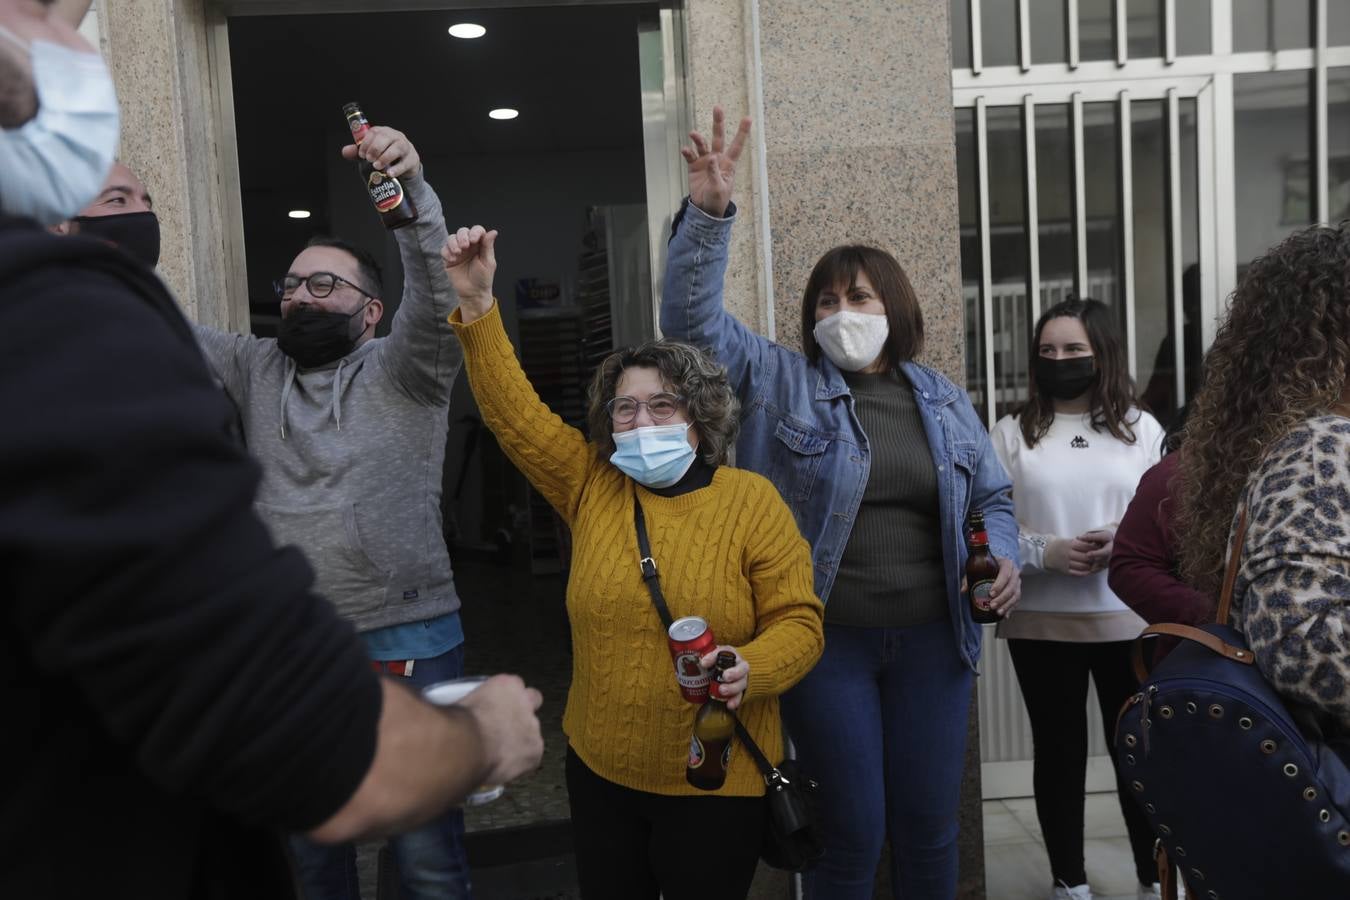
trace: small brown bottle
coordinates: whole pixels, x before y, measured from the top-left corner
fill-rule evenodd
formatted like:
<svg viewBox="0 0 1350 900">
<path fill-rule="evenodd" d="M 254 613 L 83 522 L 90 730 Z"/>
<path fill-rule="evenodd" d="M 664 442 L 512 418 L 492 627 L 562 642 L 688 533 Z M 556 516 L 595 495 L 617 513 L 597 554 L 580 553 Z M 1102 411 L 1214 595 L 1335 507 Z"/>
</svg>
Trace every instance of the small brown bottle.
<svg viewBox="0 0 1350 900">
<path fill-rule="evenodd" d="M 968 557 L 965 570 L 970 609 L 973 621 L 980 624 L 997 623 L 1001 616 L 990 606 L 990 592 L 999 572 L 999 564 L 990 551 L 982 510 L 973 510 L 970 515 L 969 524 Z"/>
<path fill-rule="evenodd" d="M 386 228 L 397 229 L 416 222 L 419 214 L 412 198 L 406 194 L 400 180 L 379 170 L 368 160 L 358 157 L 357 162 L 358 174 Z M 355 143 L 359 145 L 365 138 L 370 128 L 369 122 L 356 102 L 344 104 L 343 109 Z"/>
<path fill-rule="evenodd" d="M 718 690 L 726 670 L 734 666 L 736 662 L 735 654 L 729 651 L 720 651 L 716 659 L 712 681 L 709 685 L 708 699 L 700 708 L 696 716 L 690 746 L 686 777 L 690 784 L 702 790 L 713 791 L 721 788 L 727 777 L 735 728 L 735 720 Z"/>
</svg>

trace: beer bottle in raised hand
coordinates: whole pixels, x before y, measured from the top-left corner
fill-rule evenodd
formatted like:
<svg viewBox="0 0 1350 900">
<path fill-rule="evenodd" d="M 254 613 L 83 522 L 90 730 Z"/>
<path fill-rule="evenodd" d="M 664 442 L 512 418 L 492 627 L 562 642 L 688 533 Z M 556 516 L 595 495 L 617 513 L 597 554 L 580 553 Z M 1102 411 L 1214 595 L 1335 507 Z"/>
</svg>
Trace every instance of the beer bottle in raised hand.
<svg viewBox="0 0 1350 900">
<path fill-rule="evenodd" d="M 965 570 L 970 609 L 973 621 L 980 624 L 999 622 L 1000 617 L 990 604 L 990 592 L 999 572 L 999 564 L 990 551 L 982 510 L 975 510 L 970 513 L 969 528 L 968 557 Z"/>
<path fill-rule="evenodd" d="M 400 180 L 375 168 L 372 162 L 358 156 L 356 163 L 359 176 L 386 228 L 396 229 L 417 222 L 418 212 L 412 198 L 406 194 Z M 356 102 L 345 104 L 343 109 L 355 143 L 360 145 L 370 130 L 370 124 Z"/>
<path fill-rule="evenodd" d="M 729 651 L 720 651 L 716 659 L 712 681 L 709 685 L 709 698 L 700 708 L 696 716 L 690 746 L 687 770 L 687 780 L 693 787 L 710 791 L 720 789 L 725 781 L 730 761 L 732 740 L 735 729 L 735 720 L 720 692 L 724 672 L 736 664 L 735 654 Z"/>
</svg>

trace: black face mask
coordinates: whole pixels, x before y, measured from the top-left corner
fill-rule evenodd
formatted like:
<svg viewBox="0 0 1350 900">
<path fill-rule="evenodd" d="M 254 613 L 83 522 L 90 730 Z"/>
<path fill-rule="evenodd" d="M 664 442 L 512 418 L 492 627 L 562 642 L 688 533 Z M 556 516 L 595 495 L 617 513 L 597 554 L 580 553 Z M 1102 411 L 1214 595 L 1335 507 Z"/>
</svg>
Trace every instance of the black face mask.
<svg viewBox="0 0 1350 900">
<path fill-rule="evenodd" d="M 145 211 L 104 216 L 77 217 L 73 220 L 78 226 L 78 234 L 91 236 L 116 246 L 129 255 L 151 268 L 156 267 L 160 254 L 160 229 L 157 217 L 154 212 Z"/>
<path fill-rule="evenodd" d="M 353 334 L 352 319 L 363 312 L 367 304 L 363 303 L 355 312 L 349 314 L 338 312 L 326 312 L 307 304 L 300 305 L 281 319 L 278 336 L 278 347 L 302 368 L 314 368 L 341 358 L 351 352 L 360 333 L 359 327 Z"/>
<path fill-rule="evenodd" d="M 1093 387 L 1098 379 L 1098 373 L 1094 367 L 1094 357 L 1088 356 L 1063 359 L 1054 359 L 1037 356 L 1034 365 L 1034 375 L 1039 393 L 1057 400 L 1066 401 L 1080 397 Z"/>
</svg>

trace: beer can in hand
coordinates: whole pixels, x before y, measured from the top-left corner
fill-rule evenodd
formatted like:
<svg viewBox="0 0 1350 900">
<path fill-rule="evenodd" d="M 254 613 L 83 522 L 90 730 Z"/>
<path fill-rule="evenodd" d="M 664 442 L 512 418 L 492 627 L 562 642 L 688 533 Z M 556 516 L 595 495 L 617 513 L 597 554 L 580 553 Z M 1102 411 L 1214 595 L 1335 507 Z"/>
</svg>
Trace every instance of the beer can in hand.
<svg viewBox="0 0 1350 900">
<path fill-rule="evenodd" d="M 689 703 L 702 704 L 708 699 L 711 674 L 701 666 L 700 659 L 714 649 L 716 645 L 712 631 L 704 619 L 693 616 L 678 619 L 672 623 L 668 631 L 670 651 L 673 659 L 677 681 L 682 695 Z"/>
</svg>

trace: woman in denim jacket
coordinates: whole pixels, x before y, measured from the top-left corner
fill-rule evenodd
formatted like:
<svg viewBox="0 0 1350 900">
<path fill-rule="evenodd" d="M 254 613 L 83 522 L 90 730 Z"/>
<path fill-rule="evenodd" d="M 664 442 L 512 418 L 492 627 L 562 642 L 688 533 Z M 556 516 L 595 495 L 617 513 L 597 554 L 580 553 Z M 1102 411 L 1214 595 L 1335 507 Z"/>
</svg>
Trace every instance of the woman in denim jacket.
<svg viewBox="0 0 1350 900">
<path fill-rule="evenodd" d="M 982 509 L 1000 573 L 993 590 L 994 607 L 1006 616 L 1021 594 L 1010 483 L 966 394 L 941 375 L 912 361 L 922 345 L 922 319 L 916 297 L 900 265 L 883 250 L 854 246 L 834 248 L 819 261 L 808 282 L 802 303 L 802 353 L 782 347 L 746 328 L 723 309 L 722 294 L 734 208 L 730 201 L 735 165 L 750 126 L 744 119 L 730 147 L 724 147 L 722 111 L 717 109 L 710 146 L 698 133 L 683 153 L 689 165 L 690 197 L 673 226 L 660 323 L 666 337 L 706 347 L 727 369 L 744 411 L 735 463 L 768 476 L 786 500 L 812 549 L 815 589 L 825 606 L 825 654 L 812 672 L 781 699 L 784 719 L 804 767 L 825 782 L 822 825 L 828 852 L 806 879 L 811 896 L 833 900 L 870 900 L 882 842 L 890 834 L 894 896 L 950 900 L 956 889 L 958 805 L 973 674 L 980 654 L 982 631 L 971 619 L 960 583 L 967 553 L 963 526 L 971 510 Z"/>
</svg>

